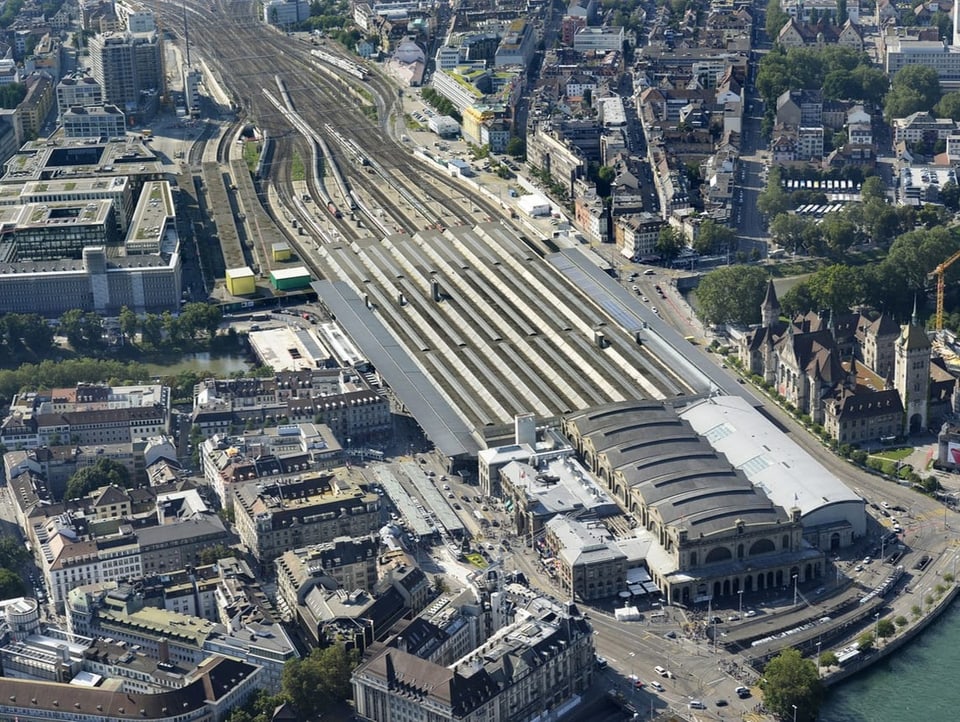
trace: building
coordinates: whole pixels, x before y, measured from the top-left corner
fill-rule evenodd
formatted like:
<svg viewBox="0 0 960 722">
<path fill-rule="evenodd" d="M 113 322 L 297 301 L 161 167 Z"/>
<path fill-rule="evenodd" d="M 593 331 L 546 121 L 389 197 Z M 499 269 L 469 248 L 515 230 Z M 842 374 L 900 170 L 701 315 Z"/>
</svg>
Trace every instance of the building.
<svg viewBox="0 0 960 722">
<path fill-rule="evenodd" d="M 575 32 L 573 38 L 573 48 L 580 52 L 597 52 L 622 51 L 626 32 L 622 26 L 602 26 L 600 27 L 584 27 Z"/>
<path fill-rule="evenodd" d="M 450 664 L 442 665 L 407 652 L 403 634 L 390 645 L 377 645 L 352 675 L 356 713 L 362 720 L 383 720 L 402 719 L 412 722 L 438 722 L 442 720 L 533 720 L 545 715 L 562 715 L 592 683 L 595 665 L 592 629 L 574 607 L 566 608 L 541 598 L 530 599 L 528 606 L 507 610 L 513 602 L 506 593 L 495 598 L 494 618 L 507 617 L 483 644 Z"/>
<path fill-rule="evenodd" d="M 310 16 L 309 2 L 305 0 L 269 0 L 263 4 L 263 12 L 262 19 L 265 23 L 279 27 L 286 27 L 297 24 Z"/>
<path fill-rule="evenodd" d="M 657 255 L 656 246 L 660 233 L 664 226 L 663 219 L 653 213 L 643 212 L 639 213 L 630 213 L 617 216 L 614 223 L 614 240 L 621 255 L 632 260 L 638 260 L 642 258 L 649 258 Z"/>
<path fill-rule="evenodd" d="M 536 48 L 536 35 L 533 25 L 524 18 L 520 18 L 510 22 L 496 50 L 494 58 L 494 64 L 497 68 L 516 65 L 524 69 L 528 67 Z"/>
<path fill-rule="evenodd" d="M 76 107 L 83 107 L 102 106 L 104 101 L 102 88 L 95 78 L 85 75 L 66 76 L 56 85 L 56 94 L 59 117 L 61 118 L 68 109 Z"/>
<path fill-rule="evenodd" d="M 39 136 L 41 128 L 55 101 L 55 82 L 52 76 L 46 71 L 36 71 L 27 76 L 23 81 L 27 87 L 27 95 L 17 108 L 17 110 L 25 137 L 31 138 Z"/>
<path fill-rule="evenodd" d="M 558 515 L 545 524 L 545 544 L 555 562 L 554 567 L 558 582 L 565 596 L 577 601 L 587 602 L 612 598 L 625 589 L 627 578 L 627 555 L 615 545 L 614 539 L 603 525 L 598 523 L 586 524 Z"/>
<path fill-rule="evenodd" d="M 911 145 L 918 143 L 933 143 L 939 140 L 943 140 L 957 132 L 958 123 L 949 118 L 934 118 L 931 113 L 919 111 L 904 118 L 896 118 L 892 120 L 894 144 L 905 143 Z"/>
<path fill-rule="evenodd" d="M 0 705 L 0 715 L 8 719 L 65 721 L 78 719 L 145 720 L 153 722 L 224 722 L 233 709 L 245 703 L 259 688 L 258 667 L 221 656 L 213 656 L 199 665 L 183 687 L 153 694 L 123 692 L 110 683 L 98 687 L 95 683 L 103 680 L 95 674 L 85 679 L 86 684 L 74 684 L 0 677 L 0 692 L 3 696 Z"/>
<path fill-rule="evenodd" d="M 375 494 L 366 492 L 347 481 L 329 473 L 306 473 L 291 478 L 258 485 L 253 482 L 236 488 L 234 505 L 237 531 L 242 542 L 262 566 L 270 565 L 275 559 L 286 551 L 329 541 L 342 536 L 357 537 L 373 533 L 380 528 L 380 498 Z"/>
<path fill-rule="evenodd" d="M 128 31 L 99 34 L 90 39 L 89 46 L 94 79 L 101 85 L 105 101 L 126 111 L 136 110 L 143 104 L 142 94 L 149 92 L 160 94 L 164 87 L 162 43 L 155 31 L 136 33 Z"/>
<path fill-rule="evenodd" d="M 764 485 L 747 476 L 756 470 L 744 460 L 728 458 L 729 453 L 757 455 L 760 449 L 746 442 L 764 422 L 757 412 L 738 407 L 734 397 L 721 397 L 693 405 L 679 413 L 658 403 L 625 401 L 570 415 L 562 421 L 562 429 L 586 464 L 639 523 L 634 531 L 638 544 L 650 545 L 644 557 L 650 576 L 667 600 L 694 603 L 734 596 L 739 592 L 778 588 L 795 576 L 800 583 L 824 576 L 826 549 L 850 544 L 865 532 L 864 502 L 820 468 L 818 476 L 793 478 L 777 489 L 770 478 Z M 818 523 L 808 533 L 824 546 L 818 548 L 805 538 L 803 523 L 805 508 L 807 516 L 823 506 L 839 505 L 839 520 L 830 511 L 825 529 Z M 717 424 L 735 434 L 735 442 L 721 448 L 709 430 Z M 720 418 L 730 407 L 745 415 L 735 421 Z M 762 435 L 772 441 L 779 433 L 769 423 Z M 786 508 L 770 498 L 774 494 L 791 497 Z M 797 485 L 798 480 L 808 483 L 809 494 Z M 799 458 L 805 454 L 797 447 L 790 452 Z"/>
<path fill-rule="evenodd" d="M 921 39 L 892 35 L 884 37 L 883 53 L 885 73 L 892 78 L 900 69 L 909 65 L 919 64 L 934 68 L 944 89 L 954 89 L 960 85 L 960 46 L 950 45 L 943 41 L 930 39 Z"/>
<path fill-rule="evenodd" d="M 274 561 L 277 578 L 277 593 L 289 610 L 295 610 L 297 606 L 305 603 L 306 595 L 317 585 L 330 589 L 340 588 L 351 591 L 357 589 L 372 592 L 376 585 L 379 544 L 378 535 L 372 534 L 359 538 L 339 537 L 327 542 L 285 552 Z"/>
<path fill-rule="evenodd" d="M 202 81 L 202 75 L 200 71 L 194 68 L 190 68 L 185 66 L 183 70 L 183 80 L 184 96 L 187 112 L 192 115 L 200 112 L 200 105 L 201 101 L 200 90 L 200 85 Z"/>
<path fill-rule="evenodd" d="M 126 120 L 124 114 L 116 105 L 99 106 L 71 107 L 61 114 L 61 121 L 64 131 L 64 136 L 68 138 L 116 138 L 125 136 L 126 126 Z"/>
</svg>

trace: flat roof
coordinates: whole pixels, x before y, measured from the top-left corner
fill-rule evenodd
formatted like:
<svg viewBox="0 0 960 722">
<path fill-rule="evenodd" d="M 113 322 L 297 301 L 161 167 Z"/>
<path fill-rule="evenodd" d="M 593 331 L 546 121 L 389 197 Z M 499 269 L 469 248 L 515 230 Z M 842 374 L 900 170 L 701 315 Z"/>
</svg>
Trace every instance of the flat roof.
<svg viewBox="0 0 960 722">
<path fill-rule="evenodd" d="M 279 280 L 296 279 L 306 277 L 310 277 L 310 271 L 303 266 L 289 268 L 277 269 L 272 270 L 270 274 L 274 279 Z"/>
<path fill-rule="evenodd" d="M 155 245 L 158 251 L 167 229 L 174 222 L 175 214 L 170 183 L 166 181 L 149 181 L 143 186 L 125 241 L 125 246 L 144 245 Z"/>
<path fill-rule="evenodd" d="M 30 203 L 24 204 L 24 210 L 19 220 L 18 228 L 73 225 L 101 225 L 105 223 L 113 205 L 113 201 L 109 199 L 93 199 L 79 200 L 73 201 Z"/>
<path fill-rule="evenodd" d="M 17 192 L 15 186 L 0 186 L 0 198 L 9 190 L 22 198 L 52 194 L 59 195 L 81 195 L 94 192 L 122 194 L 129 185 L 129 178 L 125 176 L 116 176 L 105 178 L 95 177 L 63 178 L 41 181 L 27 181 Z"/>
<path fill-rule="evenodd" d="M 148 175 L 163 177 L 163 163 L 145 144 L 131 137 L 122 140 L 94 141 L 87 139 L 36 140 L 25 143 L 7 162 L 5 175 L 0 180 L 2 184 L 19 183 L 30 180 L 46 180 L 67 178 Z"/>
<path fill-rule="evenodd" d="M 300 330 L 287 326 L 282 327 L 249 332 L 248 340 L 255 353 L 262 363 L 273 368 L 275 372 L 284 371 L 296 371 L 319 368 L 331 355 L 311 330 Z"/>
</svg>

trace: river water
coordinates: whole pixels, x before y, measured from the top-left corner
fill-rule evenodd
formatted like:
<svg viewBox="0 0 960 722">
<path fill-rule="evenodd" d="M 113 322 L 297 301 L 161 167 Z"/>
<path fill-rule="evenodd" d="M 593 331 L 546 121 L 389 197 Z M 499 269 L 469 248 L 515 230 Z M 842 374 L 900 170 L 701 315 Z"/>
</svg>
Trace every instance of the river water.
<svg viewBox="0 0 960 722">
<path fill-rule="evenodd" d="M 883 661 L 831 690 L 819 718 L 821 722 L 937 722 L 941 720 L 960 719 L 960 680 L 955 676 L 960 668 L 960 604 L 955 604 L 918 637 Z"/>
<path fill-rule="evenodd" d="M 253 367 L 251 360 L 247 356 L 240 354 L 220 354 L 214 355 L 208 352 L 196 352 L 190 354 L 186 354 L 174 363 L 166 364 L 145 364 L 151 374 L 155 376 L 171 376 L 185 371 L 206 372 L 218 378 L 227 377 L 238 371 L 246 371 Z"/>
</svg>

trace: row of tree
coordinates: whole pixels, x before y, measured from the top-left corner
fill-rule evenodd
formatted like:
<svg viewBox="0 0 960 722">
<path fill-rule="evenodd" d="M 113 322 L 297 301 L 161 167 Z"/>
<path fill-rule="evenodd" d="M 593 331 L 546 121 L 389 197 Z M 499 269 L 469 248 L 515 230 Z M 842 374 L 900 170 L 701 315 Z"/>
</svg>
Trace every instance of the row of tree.
<svg viewBox="0 0 960 722">
<path fill-rule="evenodd" d="M 900 235 L 891 246 L 886 256 L 879 262 L 858 266 L 838 263 L 822 268 L 795 285 L 780 298 L 783 310 L 788 316 L 813 310 L 840 313 L 856 306 L 867 306 L 905 320 L 909 316 L 915 303 L 923 307 L 930 274 L 941 262 L 960 249 L 960 235 L 953 229 L 937 226 L 930 228 L 920 228 Z M 748 324 L 759 322 L 759 313 L 768 277 L 767 271 L 760 267 L 733 266 L 715 270 L 705 275 L 696 291 L 701 315 L 706 322 L 719 324 L 727 323 Z M 947 270 L 948 281 L 960 280 L 960 268 Z"/>
</svg>

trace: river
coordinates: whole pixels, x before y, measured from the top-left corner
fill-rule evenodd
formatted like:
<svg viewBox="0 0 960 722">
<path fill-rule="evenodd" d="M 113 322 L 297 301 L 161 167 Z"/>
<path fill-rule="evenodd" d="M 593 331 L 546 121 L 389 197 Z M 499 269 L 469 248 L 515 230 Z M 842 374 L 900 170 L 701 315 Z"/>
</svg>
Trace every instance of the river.
<svg viewBox="0 0 960 722">
<path fill-rule="evenodd" d="M 153 376 L 171 376 L 186 371 L 206 372 L 217 378 L 229 377 L 234 372 L 241 371 L 245 372 L 254 366 L 249 358 L 242 354 L 212 354 L 208 352 L 197 352 L 183 355 L 176 362 L 168 364 L 144 364 Z"/>
<path fill-rule="evenodd" d="M 901 720 L 914 720 L 921 722 L 957 719 L 960 714 L 960 684 L 952 677 L 960 667 L 960 604 L 955 604 L 918 637 L 897 652 L 862 673 L 831 690 L 819 718 L 821 722 L 897 722 Z"/>
</svg>

